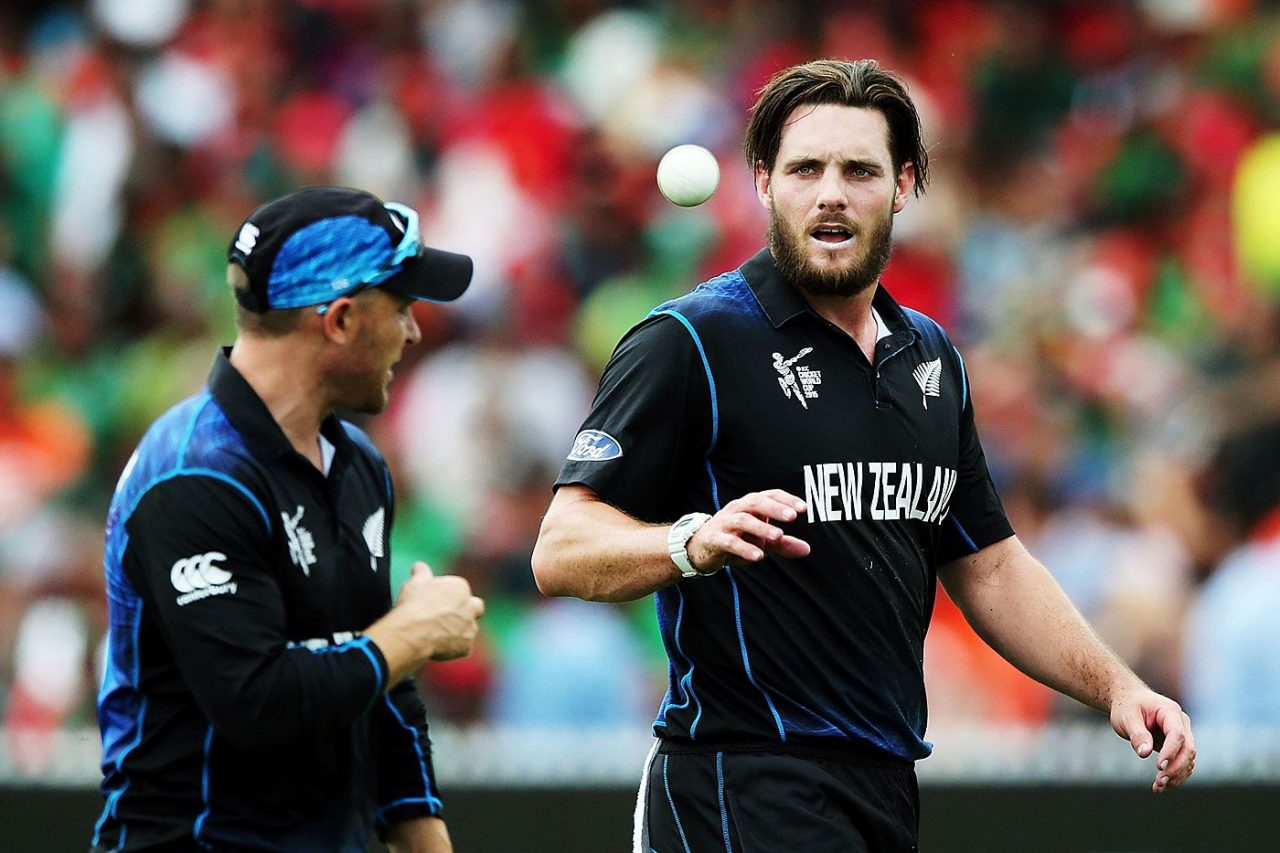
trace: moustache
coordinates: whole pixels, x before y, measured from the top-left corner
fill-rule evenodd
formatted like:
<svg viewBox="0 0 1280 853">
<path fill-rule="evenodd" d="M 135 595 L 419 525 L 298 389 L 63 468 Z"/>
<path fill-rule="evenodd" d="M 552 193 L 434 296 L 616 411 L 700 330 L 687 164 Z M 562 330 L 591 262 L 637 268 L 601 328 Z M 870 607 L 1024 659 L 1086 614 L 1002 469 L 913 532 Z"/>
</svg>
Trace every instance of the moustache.
<svg viewBox="0 0 1280 853">
<path fill-rule="evenodd" d="M 803 233 L 809 233 L 821 226 L 837 225 L 848 229 L 853 236 L 859 236 L 861 229 L 853 221 L 843 214 L 830 214 L 814 217 L 803 226 Z"/>
</svg>

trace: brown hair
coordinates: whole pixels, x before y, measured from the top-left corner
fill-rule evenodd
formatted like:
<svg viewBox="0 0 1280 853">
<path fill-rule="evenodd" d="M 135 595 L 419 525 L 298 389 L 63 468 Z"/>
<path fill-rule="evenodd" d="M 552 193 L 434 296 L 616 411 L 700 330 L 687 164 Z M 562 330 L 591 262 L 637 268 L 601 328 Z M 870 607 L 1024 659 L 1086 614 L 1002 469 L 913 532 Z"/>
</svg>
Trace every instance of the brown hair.
<svg viewBox="0 0 1280 853">
<path fill-rule="evenodd" d="M 279 337 L 295 331 L 298 327 L 303 309 L 284 309 L 268 310 L 260 313 L 248 310 L 236 300 L 236 327 L 241 333 L 266 337 Z M 248 274 L 238 263 L 228 263 L 226 278 L 229 286 L 234 290 L 246 290 L 249 286 Z"/>
<path fill-rule="evenodd" d="M 922 194 L 928 181 L 928 155 L 923 142 L 919 115 L 903 81 L 896 75 L 881 68 L 875 60 L 840 61 L 823 59 L 791 67 L 776 73 L 759 92 L 745 136 L 744 153 L 750 169 L 761 163 L 768 172 L 773 170 L 786 120 L 797 106 L 827 104 L 872 108 L 882 112 L 888 124 L 890 154 L 897 174 L 909 162 L 915 166 L 915 194 Z"/>
</svg>

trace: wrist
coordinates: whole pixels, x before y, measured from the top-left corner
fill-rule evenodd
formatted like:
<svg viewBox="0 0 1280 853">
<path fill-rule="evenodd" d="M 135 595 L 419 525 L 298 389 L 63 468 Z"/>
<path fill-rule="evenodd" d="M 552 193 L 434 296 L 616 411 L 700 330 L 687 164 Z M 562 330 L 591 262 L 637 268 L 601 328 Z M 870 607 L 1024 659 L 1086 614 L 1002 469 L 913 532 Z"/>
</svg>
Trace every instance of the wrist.
<svg viewBox="0 0 1280 853">
<path fill-rule="evenodd" d="M 688 550 L 688 545 L 697 533 L 711 518 L 710 514 L 694 512 L 684 515 L 669 527 L 667 538 L 668 553 L 671 560 L 683 578 L 692 578 L 714 573 L 719 570 L 718 566 L 708 571 L 696 566 Z"/>
<path fill-rule="evenodd" d="M 1133 673 L 1121 671 L 1112 681 L 1102 709 L 1110 713 L 1119 705 L 1131 701 L 1136 696 L 1151 692 L 1150 688 Z"/>
<path fill-rule="evenodd" d="M 414 642 L 409 639 L 403 626 L 398 624 L 395 607 L 362 633 L 378 651 L 386 665 L 387 687 L 397 682 L 413 672 L 434 652 L 434 643 L 427 641 Z"/>
</svg>

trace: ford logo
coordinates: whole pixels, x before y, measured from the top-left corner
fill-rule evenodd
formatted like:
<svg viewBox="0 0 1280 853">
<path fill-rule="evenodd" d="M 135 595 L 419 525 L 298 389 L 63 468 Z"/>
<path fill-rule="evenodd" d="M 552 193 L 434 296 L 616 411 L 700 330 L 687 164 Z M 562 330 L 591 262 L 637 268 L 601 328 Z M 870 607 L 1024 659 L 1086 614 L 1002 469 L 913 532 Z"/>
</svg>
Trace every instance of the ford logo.
<svg viewBox="0 0 1280 853">
<path fill-rule="evenodd" d="M 619 442 L 607 433 L 597 430 L 584 430 L 577 435 L 572 449 L 567 458 L 571 461 L 584 461 L 589 462 L 611 460 L 622 456 L 623 452 Z"/>
</svg>

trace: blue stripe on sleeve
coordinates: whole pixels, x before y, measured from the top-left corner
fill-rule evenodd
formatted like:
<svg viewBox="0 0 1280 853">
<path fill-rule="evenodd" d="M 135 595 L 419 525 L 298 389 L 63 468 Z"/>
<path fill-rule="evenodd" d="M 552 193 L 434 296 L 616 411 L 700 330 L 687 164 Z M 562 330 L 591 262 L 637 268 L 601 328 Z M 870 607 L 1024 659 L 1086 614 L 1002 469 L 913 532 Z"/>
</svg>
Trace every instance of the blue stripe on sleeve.
<svg viewBox="0 0 1280 853">
<path fill-rule="evenodd" d="M 962 382 L 962 410 L 968 405 L 968 396 L 969 390 L 967 376 L 967 369 L 965 365 L 964 360 L 958 349 L 952 348 L 959 360 Z"/>
<path fill-rule="evenodd" d="M 196 820 L 193 829 L 193 837 L 204 849 L 212 849 L 212 845 L 204 841 L 201 837 L 205 823 L 210 815 L 209 788 L 210 753 L 214 734 L 213 725 L 208 725 L 203 747 L 203 765 L 201 775 L 201 794 L 204 808 Z"/>
<path fill-rule="evenodd" d="M 379 820 L 385 822 L 382 816 L 388 811 L 400 805 L 424 803 L 431 809 L 432 814 L 438 814 L 442 808 L 442 801 L 432 793 L 433 787 L 427 768 L 427 763 L 416 728 L 408 723 L 390 697 L 386 696 L 384 700 L 395 719 L 410 735 L 418 761 L 424 791 L 421 797 L 405 797 L 383 805 L 376 810 L 375 817 Z"/>
<path fill-rule="evenodd" d="M 385 689 L 387 674 L 377 657 L 369 647 L 371 642 L 368 637 L 361 636 L 357 639 L 331 646 L 324 646 L 317 648 L 304 647 L 313 654 L 341 654 L 356 650 L 362 653 L 369 661 L 374 671 L 375 677 L 375 690 L 365 710 L 371 708 Z"/>
<path fill-rule="evenodd" d="M 703 345 L 696 331 L 689 320 L 681 314 L 673 310 L 662 310 L 653 312 L 654 315 L 666 315 L 674 317 L 683 325 L 692 337 L 701 359 L 709 386 L 712 425 L 710 442 L 707 451 L 708 456 L 716 445 L 718 437 L 718 405 L 715 382 L 709 362 Z"/>
<path fill-rule="evenodd" d="M 710 458 L 718 439 L 718 405 L 715 380 L 703 343 L 690 321 L 677 311 L 667 309 L 654 312 L 650 315 L 670 315 L 684 326 L 693 340 L 702 361 L 709 387 L 712 425 L 710 442 L 706 452 L 705 461 L 715 510 L 721 509 L 717 480 L 713 471 Z M 731 584 L 734 606 L 735 622 L 745 674 L 750 682 L 762 695 L 775 722 L 781 740 L 786 741 L 786 732 L 771 696 L 755 680 L 751 670 L 741 617 L 738 587 L 731 569 L 726 566 L 724 571 Z M 696 729 L 701 716 L 701 705 L 690 728 L 690 740 L 696 739 Z M 690 662 L 690 688 L 691 692 L 692 661 Z M 676 642 L 679 647 L 677 626 Z"/>
<path fill-rule="evenodd" d="M 965 530 L 953 513 L 948 516 L 950 520 L 956 528 L 965 542 L 969 547 L 973 553 L 976 553 L 979 549 Z"/>
</svg>

